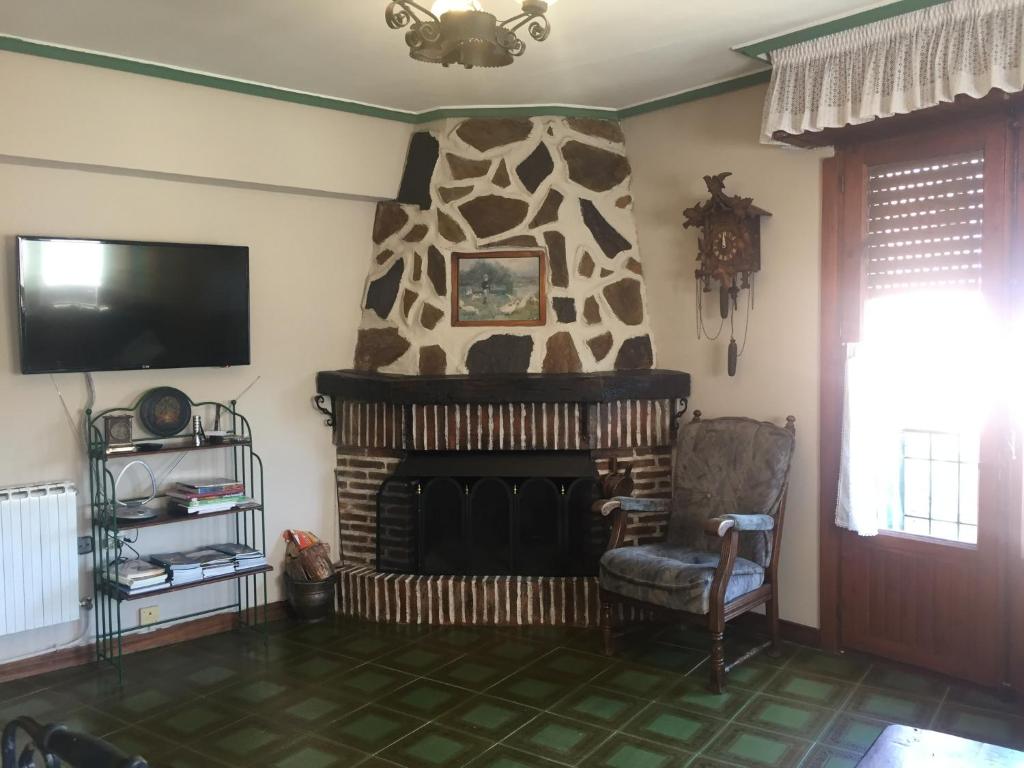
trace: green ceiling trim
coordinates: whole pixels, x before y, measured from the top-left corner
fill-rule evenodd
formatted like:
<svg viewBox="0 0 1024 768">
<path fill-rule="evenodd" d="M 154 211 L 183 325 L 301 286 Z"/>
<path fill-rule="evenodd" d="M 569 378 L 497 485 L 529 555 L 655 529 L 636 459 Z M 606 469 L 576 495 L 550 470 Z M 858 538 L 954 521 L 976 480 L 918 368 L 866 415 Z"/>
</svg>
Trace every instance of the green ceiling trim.
<svg viewBox="0 0 1024 768">
<path fill-rule="evenodd" d="M 90 52 L 8 36 L 0 34 L 0 50 L 107 69 L 303 105 L 417 125 L 450 118 L 478 117 L 483 118 L 556 116 L 619 120 L 767 82 L 770 77 L 770 70 L 763 71 L 695 89 L 621 110 L 577 106 L 553 105 L 495 107 L 456 107 L 440 108 L 418 113 L 409 112 L 290 90 L 110 55 Z"/>
<path fill-rule="evenodd" d="M 625 119 L 694 101 L 715 96 L 769 82 L 771 75 L 771 69 L 758 72 L 694 89 L 653 101 L 633 106 L 619 111 L 619 119 Z"/>
<path fill-rule="evenodd" d="M 476 107 L 459 107 L 441 108 L 421 113 L 415 114 L 415 122 L 421 124 L 449 118 L 517 118 L 553 116 L 589 118 L 611 120 L 618 120 L 621 114 L 619 110 L 576 106 L 554 105 L 542 106 Z"/>
<path fill-rule="evenodd" d="M 787 47 L 858 27 L 886 20 L 910 12 L 920 10 L 943 3 L 949 0 L 900 0 L 889 4 L 775 37 L 734 48 L 735 51 L 753 58 L 763 61 L 771 51 Z"/>
<path fill-rule="evenodd" d="M 407 123 L 417 123 L 419 115 L 412 113 L 263 85 L 115 56 L 89 52 L 0 35 L 0 50 L 30 55 L 146 76 L 304 105 Z"/>
</svg>

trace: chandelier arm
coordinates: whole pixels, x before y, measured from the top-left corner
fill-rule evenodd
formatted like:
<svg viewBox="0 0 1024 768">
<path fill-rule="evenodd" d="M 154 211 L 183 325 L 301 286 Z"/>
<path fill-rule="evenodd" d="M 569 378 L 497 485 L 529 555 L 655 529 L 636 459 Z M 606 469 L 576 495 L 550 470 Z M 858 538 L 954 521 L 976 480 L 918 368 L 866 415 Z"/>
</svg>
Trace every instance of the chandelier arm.
<svg viewBox="0 0 1024 768">
<path fill-rule="evenodd" d="M 385 16 L 388 26 L 393 29 L 399 29 L 410 24 L 420 24 L 424 23 L 415 11 L 417 11 L 429 18 L 434 23 L 439 23 L 439 19 L 430 11 L 413 0 L 391 0 L 385 11 Z"/>
<path fill-rule="evenodd" d="M 533 22 L 529 30 L 534 39 L 541 40 L 546 38 L 547 34 L 550 30 L 550 23 L 544 14 L 524 12 L 500 23 L 500 26 L 514 34 L 520 29 L 531 22 Z M 544 30 L 544 37 L 539 39 L 534 31 L 535 28 Z"/>
<path fill-rule="evenodd" d="M 518 57 L 525 53 L 526 45 L 516 33 L 527 24 L 530 35 L 535 41 L 542 42 L 549 37 L 551 29 L 550 23 L 544 14 L 525 11 L 499 24 L 500 33 L 498 42 L 512 55 Z"/>
<path fill-rule="evenodd" d="M 531 15 L 531 17 L 521 22 L 512 29 L 513 33 L 525 25 L 529 24 L 528 30 L 531 36 L 535 41 L 542 42 L 548 39 L 551 29 L 551 25 L 546 16 L 542 15 Z"/>
<path fill-rule="evenodd" d="M 526 12 L 522 12 L 506 20 L 499 22 L 499 26 L 514 30 L 519 28 L 536 15 Z M 509 26 L 511 24 L 517 21 L 521 22 L 513 28 Z"/>
</svg>

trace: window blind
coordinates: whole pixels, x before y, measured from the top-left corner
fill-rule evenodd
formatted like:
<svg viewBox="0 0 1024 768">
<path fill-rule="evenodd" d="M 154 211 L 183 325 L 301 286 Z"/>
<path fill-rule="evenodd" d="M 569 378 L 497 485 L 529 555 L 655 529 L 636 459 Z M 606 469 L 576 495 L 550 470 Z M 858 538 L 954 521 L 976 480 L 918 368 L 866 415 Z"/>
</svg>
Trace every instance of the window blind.
<svg viewBox="0 0 1024 768">
<path fill-rule="evenodd" d="M 981 151 L 925 161 L 905 162 L 869 167 L 867 196 L 868 224 L 865 258 L 867 298 L 911 290 L 949 288 L 978 289 L 982 280 L 984 155 Z"/>
</svg>

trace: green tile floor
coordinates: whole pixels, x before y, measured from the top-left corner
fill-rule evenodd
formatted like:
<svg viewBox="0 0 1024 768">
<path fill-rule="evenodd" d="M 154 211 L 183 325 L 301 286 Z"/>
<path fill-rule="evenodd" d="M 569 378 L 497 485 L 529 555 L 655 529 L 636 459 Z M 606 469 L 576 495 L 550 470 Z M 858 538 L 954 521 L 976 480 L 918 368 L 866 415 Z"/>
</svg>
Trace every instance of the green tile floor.
<svg viewBox="0 0 1024 768">
<path fill-rule="evenodd" d="M 778 660 L 763 656 L 733 671 L 728 692 L 720 697 L 707 692 L 707 636 L 681 628 L 642 630 L 622 642 L 622 653 L 612 660 L 600 654 L 598 632 L 539 628 L 533 630 L 395 627 L 342 620 L 322 625 L 273 624 L 266 643 L 250 634 L 229 633 L 126 657 L 126 685 L 119 689 L 111 673 L 84 666 L 0 685 L 0 724 L 21 713 L 102 736 L 129 752 L 143 754 L 155 767 L 230 766 L 405 768 L 556 768 L 561 765 L 600 768 L 719 768 L 738 766 L 822 768 L 852 767 L 888 723 L 910 724 L 1020 749 L 1024 747 L 1024 710 L 991 694 L 918 671 L 846 655 L 832 656 L 790 645 Z M 729 652 L 742 653 L 750 640 L 732 637 Z"/>
</svg>

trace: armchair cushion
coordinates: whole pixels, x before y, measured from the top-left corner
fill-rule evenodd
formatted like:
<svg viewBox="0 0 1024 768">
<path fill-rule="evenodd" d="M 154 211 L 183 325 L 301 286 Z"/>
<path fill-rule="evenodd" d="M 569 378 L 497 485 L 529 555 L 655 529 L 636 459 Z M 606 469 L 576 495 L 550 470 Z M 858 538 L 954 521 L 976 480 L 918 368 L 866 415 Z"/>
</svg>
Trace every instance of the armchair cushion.
<svg viewBox="0 0 1024 768">
<path fill-rule="evenodd" d="M 632 599 L 661 606 L 666 608 L 700 614 L 708 614 L 711 587 L 720 558 L 719 554 L 671 544 L 656 544 L 643 546 L 619 548 L 606 552 L 600 562 L 600 584 L 603 589 Z M 737 557 L 724 600 L 731 601 L 761 586 L 764 581 L 764 569 L 756 563 Z"/>
</svg>

